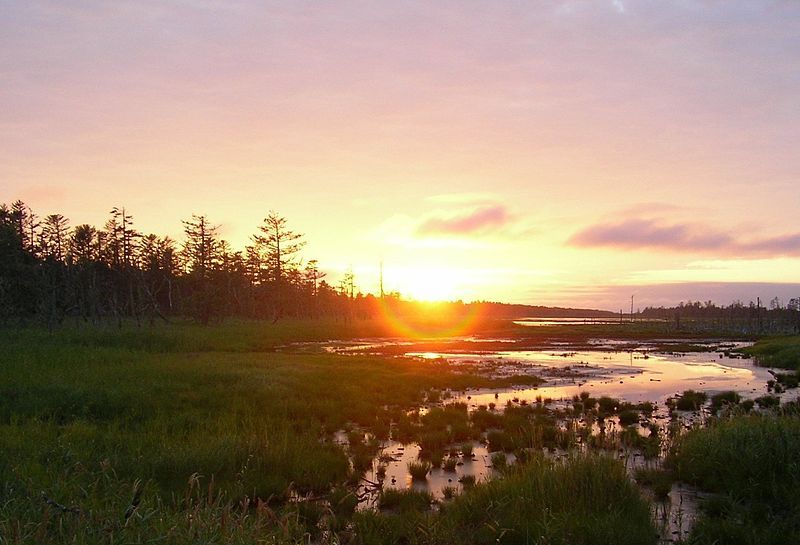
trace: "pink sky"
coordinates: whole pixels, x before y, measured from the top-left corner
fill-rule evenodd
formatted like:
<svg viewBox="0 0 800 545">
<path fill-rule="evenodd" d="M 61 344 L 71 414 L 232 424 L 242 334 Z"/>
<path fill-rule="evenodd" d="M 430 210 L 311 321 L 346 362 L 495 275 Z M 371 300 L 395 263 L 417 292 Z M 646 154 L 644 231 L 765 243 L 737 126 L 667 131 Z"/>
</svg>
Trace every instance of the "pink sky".
<svg viewBox="0 0 800 545">
<path fill-rule="evenodd" d="M 457 297 L 618 308 L 633 291 L 644 305 L 710 298 L 720 300 L 800 296 L 800 223 L 796 222 L 800 192 L 800 2 L 629 1 L 499 2 L 267 2 L 186 0 L 179 2 L 0 2 L 0 203 L 23 198 L 41 215 L 60 211 L 76 223 L 102 224 L 111 206 L 127 206 L 141 231 L 180 236 L 180 219 L 206 212 L 235 246 L 242 247 L 270 208 L 277 210 L 309 238 L 305 257 L 318 259 L 333 280 L 351 265 L 362 290 L 376 290 L 378 263 L 384 259 L 387 287 L 412 295 Z"/>
</svg>

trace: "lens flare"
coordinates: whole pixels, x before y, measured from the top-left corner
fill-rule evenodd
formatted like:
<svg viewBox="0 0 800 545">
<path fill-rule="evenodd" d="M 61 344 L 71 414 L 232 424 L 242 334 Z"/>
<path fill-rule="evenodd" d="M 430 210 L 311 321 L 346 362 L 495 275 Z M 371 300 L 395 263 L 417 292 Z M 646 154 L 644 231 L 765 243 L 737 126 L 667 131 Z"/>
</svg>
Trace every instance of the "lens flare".
<svg viewBox="0 0 800 545">
<path fill-rule="evenodd" d="M 464 336 L 475 331 L 477 325 L 483 318 L 482 306 L 474 303 L 463 305 L 459 303 L 433 302 L 405 302 L 391 298 L 379 299 L 378 306 L 381 318 L 387 325 L 394 335 L 405 338 L 417 339 Z"/>
</svg>

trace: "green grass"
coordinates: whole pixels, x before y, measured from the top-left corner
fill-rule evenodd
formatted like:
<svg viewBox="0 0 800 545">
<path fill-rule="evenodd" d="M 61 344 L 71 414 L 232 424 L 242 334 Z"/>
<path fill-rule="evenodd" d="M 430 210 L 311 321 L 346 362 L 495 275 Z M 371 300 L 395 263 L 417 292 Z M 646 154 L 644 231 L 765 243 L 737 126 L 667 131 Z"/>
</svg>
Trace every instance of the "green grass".
<svg viewBox="0 0 800 545">
<path fill-rule="evenodd" d="M 619 413 L 619 419 L 620 425 L 624 426 L 628 426 L 639 423 L 640 418 L 639 413 L 634 410 L 624 410 Z"/>
<path fill-rule="evenodd" d="M 418 480 L 422 481 L 426 480 L 428 474 L 431 470 L 433 466 L 430 462 L 424 461 L 412 461 L 407 463 L 407 468 L 409 473 L 414 480 Z"/>
<path fill-rule="evenodd" d="M 389 488 L 382 491 L 379 497 L 379 508 L 389 510 L 397 510 L 402 513 L 413 511 L 423 511 L 429 509 L 433 502 L 433 498 L 429 492 L 412 489 L 401 490 Z"/>
<path fill-rule="evenodd" d="M 656 499 L 662 501 L 667 499 L 671 490 L 673 479 L 671 472 L 658 468 L 651 468 L 640 468 L 635 471 L 635 478 L 636 482 L 651 489 Z"/>
<path fill-rule="evenodd" d="M 524 465 L 509 468 L 502 478 L 483 485 L 472 486 L 442 505 L 438 512 L 423 513 L 418 509 L 410 516 L 377 516 L 371 513 L 358 514 L 354 521 L 359 544 L 489 545 L 544 544 L 579 545 L 644 545 L 657 543 L 657 532 L 651 521 L 649 506 L 629 479 L 621 463 L 610 458 L 581 456 L 562 462 L 549 461 L 539 456 Z"/>
<path fill-rule="evenodd" d="M 483 485 L 462 477 L 465 492 L 430 514 L 417 497 L 383 498 L 399 516 L 355 512 L 353 485 L 390 429 L 424 443 L 434 458 L 459 443 L 465 459 L 471 455 L 472 441 L 490 430 L 489 445 L 510 451 L 526 448 L 570 446 L 575 432 L 561 432 L 552 416 L 540 405 L 467 413 L 465 406 L 450 404 L 421 415 L 408 412 L 433 392 L 500 385 L 489 378 L 464 373 L 442 361 L 331 355 L 285 348 L 286 343 L 378 335 L 384 332 L 373 322 L 284 322 L 274 325 L 256 322 L 233 322 L 209 328 L 184 323 L 141 328 L 67 327 L 52 334 L 37 329 L 0 331 L 0 543 L 301 543 L 327 536 L 354 543 L 652 543 L 655 537 L 646 505 L 618 462 L 601 457 L 576 458 L 563 463 L 537 458 L 509 466 L 501 478 Z M 591 399 L 580 398 L 585 413 L 640 411 L 610 398 Z M 338 429 L 352 430 L 347 450 L 330 440 Z M 770 496 L 759 501 L 792 521 L 785 506 Z M 305 496 L 328 498 L 329 504 L 294 501 Z M 774 480 L 793 482 L 784 472 Z M 692 445 L 692 431 L 682 445 Z M 744 501 L 731 496 L 734 506 Z"/>
<path fill-rule="evenodd" d="M 502 452 L 497 452 L 491 455 L 491 466 L 495 469 L 499 471 L 504 471 L 508 466 L 508 462 L 506 454 Z"/>
<path fill-rule="evenodd" d="M 476 487 L 456 498 L 443 508 L 441 528 L 444 535 L 458 536 L 462 543 L 482 544 L 495 543 L 511 544 L 524 543 L 603 544 L 639 544 L 656 543 L 656 532 L 650 521 L 649 508 L 627 476 L 621 464 L 611 459 L 602 457 L 575 457 L 564 463 L 551 461 L 538 457 L 521 466 L 508 468 L 503 477 L 485 485 Z M 455 542 L 444 537 L 443 543 Z"/>
<path fill-rule="evenodd" d="M 137 327 L 134 323 L 126 323 L 122 329 L 113 324 L 95 325 L 67 322 L 64 327 L 53 333 L 37 328 L 13 329 L 0 329 L 0 338 L 18 344 L 30 346 L 40 343 L 49 344 L 54 338 L 63 346 L 102 348 L 152 352 L 205 352 L 209 351 L 248 352 L 272 351 L 276 348 L 292 342 L 320 341 L 382 335 L 386 331 L 377 321 L 353 321 L 317 320 L 312 322 L 300 320 L 283 320 L 274 324 L 262 321 L 242 320 L 231 320 L 211 327 L 202 327 L 188 321 L 179 321 L 169 324 L 158 323 L 152 326 Z"/>
<path fill-rule="evenodd" d="M 678 410 L 687 411 L 696 411 L 700 410 L 707 400 L 709 396 L 703 391 L 685 390 L 675 401 L 675 405 Z"/>
<path fill-rule="evenodd" d="M 741 401 L 741 397 L 736 391 L 724 391 L 713 395 L 711 398 L 711 410 L 715 413 L 724 408 L 727 407 L 729 408 L 739 404 Z"/>
<path fill-rule="evenodd" d="M 771 544 L 800 542 L 800 420 L 795 416 L 747 416 L 723 420 L 707 428 L 691 431 L 681 440 L 670 462 L 678 478 L 718 495 L 708 503 L 690 538 L 690 543 Z"/>
<path fill-rule="evenodd" d="M 759 340 L 752 346 L 744 348 L 740 351 L 753 358 L 761 366 L 795 370 L 800 372 L 800 336 L 782 336 L 780 337 L 772 337 Z"/>
<path fill-rule="evenodd" d="M 280 520 L 301 524 L 308 518 L 308 512 L 282 509 L 291 494 L 322 495 L 352 479 L 345 450 L 330 441 L 332 433 L 349 423 L 388 436 L 390 422 L 421 402 L 424 390 L 493 385 L 490 379 L 457 373 L 449 365 L 398 358 L 343 357 L 331 355 L 276 352 L 275 348 L 291 339 L 310 340 L 344 334 L 344 328 L 325 322 L 283 324 L 240 323 L 208 328 L 186 325 L 133 328 L 66 328 L 51 334 L 37 330 L 0 330 L 0 484 L 0 535 L 12 535 L 21 543 L 65 542 L 99 542 L 106 516 L 117 520 L 126 509 L 134 482 L 144 482 L 140 511 L 150 513 L 146 530 L 119 529 L 118 538 L 130 541 L 167 538 L 158 532 L 179 525 L 174 535 L 190 535 L 188 523 L 204 518 L 209 522 L 243 502 L 267 501 Z M 193 507 L 204 512 L 188 520 L 184 498 L 189 481 L 214 488 L 211 500 Z M 73 507 L 83 515 L 59 511 L 55 504 Z M 49 507 L 42 493 L 53 502 Z"/>
</svg>

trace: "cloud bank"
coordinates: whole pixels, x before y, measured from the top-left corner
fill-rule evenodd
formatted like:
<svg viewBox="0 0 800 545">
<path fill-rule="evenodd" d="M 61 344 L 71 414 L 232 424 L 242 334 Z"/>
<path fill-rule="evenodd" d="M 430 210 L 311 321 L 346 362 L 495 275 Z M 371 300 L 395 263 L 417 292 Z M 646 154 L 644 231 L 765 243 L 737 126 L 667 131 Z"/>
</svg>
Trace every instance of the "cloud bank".
<svg viewBox="0 0 800 545">
<path fill-rule="evenodd" d="M 552 289 L 531 289 L 527 298 L 540 304 L 586 308 L 595 308 L 613 311 L 623 310 L 627 312 L 629 308 L 631 295 L 635 295 L 635 306 L 640 309 L 648 307 L 672 307 L 682 302 L 710 300 L 719 305 L 727 305 L 737 301 L 747 304 L 760 298 L 763 304 L 777 296 L 784 306 L 791 298 L 800 297 L 800 283 L 745 282 L 673 282 L 645 284 L 581 286 L 565 287 L 555 294 Z"/>
<path fill-rule="evenodd" d="M 792 233 L 775 236 L 744 238 L 736 234 L 720 230 L 706 224 L 683 222 L 666 222 L 662 220 L 637 218 L 615 222 L 599 223 L 588 227 L 574 234 L 568 241 L 570 245 L 584 248 L 607 247 L 635 250 L 662 250 L 674 252 L 702 253 L 741 258 L 762 257 L 800 257 L 800 233 Z"/>
</svg>

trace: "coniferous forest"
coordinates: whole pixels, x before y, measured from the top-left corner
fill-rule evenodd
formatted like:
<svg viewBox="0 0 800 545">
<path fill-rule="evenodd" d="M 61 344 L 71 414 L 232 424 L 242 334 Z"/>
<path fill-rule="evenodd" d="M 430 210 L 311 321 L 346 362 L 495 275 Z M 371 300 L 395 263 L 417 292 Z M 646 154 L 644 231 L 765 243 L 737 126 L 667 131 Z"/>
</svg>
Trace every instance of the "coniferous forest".
<svg viewBox="0 0 800 545">
<path fill-rule="evenodd" d="M 103 227 L 84 224 L 72 226 L 68 218 L 58 213 L 41 217 L 19 199 L 11 204 L 0 204 L 0 325 L 44 325 L 53 329 L 68 320 L 88 323 L 133 321 L 138 324 L 166 322 L 175 317 L 187 317 L 205 325 L 230 317 L 276 321 L 282 318 L 372 318 L 379 311 L 378 296 L 358 290 L 352 269 L 330 284 L 318 260 L 304 255 L 305 236 L 291 227 L 287 218 L 271 210 L 254 232 L 244 250 L 237 250 L 218 235 L 218 227 L 205 215 L 195 215 L 182 221 L 184 235 L 182 241 L 137 230 L 134 216 L 122 206 L 112 208 Z M 484 316 L 511 318 L 528 316 L 589 317 L 629 320 L 659 320 L 670 323 L 676 329 L 701 328 L 753 334 L 800 332 L 800 296 L 784 303 L 776 297 L 767 303 L 734 301 L 728 305 L 689 301 L 673 307 L 649 307 L 624 315 L 604 311 L 481 302 L 466 304 L 459 301 L 450 304 L 453 312 L 465 312 L 479 305 Z M 395 292 L 380 294 L 382 304 L 392 306 L 397 312 L 418 313 L 419 309 Z"/>
<path fill-rule="evenodd" d="M 70 318 L 90 322 L 131 319 L 137 322 L 167 321 L 172 316 L 189 316 L 204 324 L 230 316 L 275 320 L 285 317 L 351 316 L 367 307 L 368 298 L 357 294 L 352 273 L 347 273 L 335 288 L 328 283 L 316 260 L 303 258 L 304 236 L 290 228 L 287 219 L 274 212 L 268 214 L 243 251 L 234 250 L 228 242 L 219 237 L 217 227 L 204 215 L 195 215 L 183 221 L 184 237 L 181 241 L 137 230 L 134 216 L 122 207 L 111 208 L 107 222 L 101 227 L 83 224 L 73 226 L 61 213 L 40 217 L 20 200 L 0 207 L 0 320 L 6 322 L 43 323 L 53 327 Z"/>
</svg>

